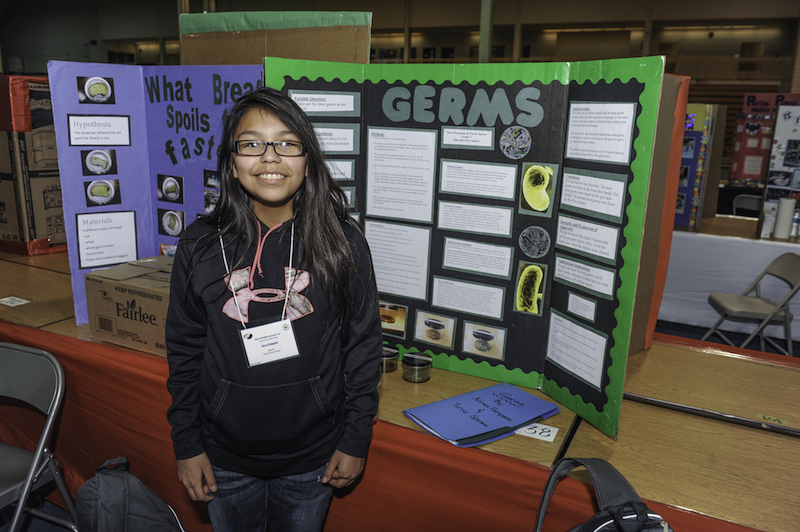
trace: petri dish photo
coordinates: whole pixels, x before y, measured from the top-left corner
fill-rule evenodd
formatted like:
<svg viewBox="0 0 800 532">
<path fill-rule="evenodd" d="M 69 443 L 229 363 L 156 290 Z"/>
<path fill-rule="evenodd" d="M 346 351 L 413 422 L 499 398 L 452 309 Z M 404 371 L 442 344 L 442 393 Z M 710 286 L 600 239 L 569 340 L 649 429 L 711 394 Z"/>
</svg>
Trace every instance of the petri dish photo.
<svg viewBox="0 0 800 532">
<path fill-rule="evenodd" d="M 182 230 L 182 220 L 179 214 L 174 211 L 168 211 L 162 215 L 161 223 L 163 228 L 166 233 L 172 236 L 179 236 Z"/>
<path fill-rule="evenodd" d="M 86 191 L 89 201 L 97 205 L 104 205 L 110 202 L 115 196 L 116 192 L 114 184 L 110 181 L 106 180 L 95 180 L 89 184 Z"/>
<path fill-rule="evenodd" d="M 108 81 L 101 77 L 90 77 L 84 85 L 84 93 L 88 99 L 94 102 L 101 103 L 107 101 L 111 95 L 111 87 Z"/>
<path fill-rule="evenodd" d="M 86 155 L 85 162 L 86 168 L 91 172 L 95 174 L 104 174 L 110 171 L 112 162 L 109 154 L 102 150 L 93 150 Z"/>
<path fill-rule="evenodd" d="M 165 199 L 173 201 L 177 199 L 180 195 L 180 185 L 177 179 L 173 177 L 166 177 L 162 183 L 161 189 Z"/>
</svg>

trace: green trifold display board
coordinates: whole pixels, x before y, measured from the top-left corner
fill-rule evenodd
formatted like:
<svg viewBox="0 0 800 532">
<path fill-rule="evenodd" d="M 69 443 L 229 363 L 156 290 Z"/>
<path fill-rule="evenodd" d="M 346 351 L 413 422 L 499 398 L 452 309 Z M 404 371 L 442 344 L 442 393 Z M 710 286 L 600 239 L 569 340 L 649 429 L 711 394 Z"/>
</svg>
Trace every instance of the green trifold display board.
<svg viewBox="0 0 800 532">
<path fill-rule="evenodd" d="M 664 58 L 652 57 L 572 63 L 431 65 L 364 65 L 266 58 L 265 83 L 289 94 L 310 116 L 334 177 L 349 196 L 354 217 L 362 224 L 371 248 L 381 302 L 381 315 L 386 342 L 405 353 L 419 350 L 433 354 L 435 367 L 540 389 L 612 437 L 617 433 L 627 354 L 642 349 L 639 331 L 648 321 L 636 312 L 637 299 L 652 294 L 652 277 L 640 267 L 643 252 L 658 252 L 658 238 L 646 235 L 646 210 L 662 210 L 666 167 L 654 164 L 658 120 L 672 119 L 674 107 L 659 114 L 664 76 Z"/>
</svg>

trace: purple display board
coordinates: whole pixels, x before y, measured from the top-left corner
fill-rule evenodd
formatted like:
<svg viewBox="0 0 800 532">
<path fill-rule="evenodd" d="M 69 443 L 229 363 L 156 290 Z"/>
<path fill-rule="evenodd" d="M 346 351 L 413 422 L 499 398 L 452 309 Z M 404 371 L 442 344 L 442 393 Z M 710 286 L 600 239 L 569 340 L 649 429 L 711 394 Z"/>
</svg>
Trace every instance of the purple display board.
<svg viewBox="0 0 800 532">
<path fill-rule="evenodd" d="M 703 185 L 704 162 L 706 155 L 706 146 L 707 138 L 702 131 L 687 130 L 684 133 L 684 140 L 682 153 L 676 210 L 675 225 L 692 227 L 696 227 L 701 207 L 700 199 Z"/>
<path fill-rule="evenodd" d="M 255 65 L 229 66 L 136 66 L 52 61 L 48 66 L 54 117 L 76 320 L 78 324 L 88 323 L 84 277 L 86 272 L 152 256 L 172 254 L 182 231 L 194 220 L 213 211 L 219 194 L 216 161 L 223 114 L 237 98 L 263 84 L 263 68 Z"/>
</svg>

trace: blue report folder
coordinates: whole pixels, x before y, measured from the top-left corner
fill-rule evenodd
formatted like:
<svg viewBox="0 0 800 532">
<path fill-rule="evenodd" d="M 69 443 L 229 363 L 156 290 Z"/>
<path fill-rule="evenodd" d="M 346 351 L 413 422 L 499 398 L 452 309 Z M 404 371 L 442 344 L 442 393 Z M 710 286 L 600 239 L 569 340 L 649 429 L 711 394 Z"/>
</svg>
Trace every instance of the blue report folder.
<svg viewBox="0 0 800 532">
<path fill-rule="evenodd" d="M 559 412 L 559 407 L 554 403 L 543 400 L 517 387 L 507 383 L 502 383 L 406 410 L 402 412 L 413 421 L 432 434 L 462 448 L 483 444 L 509 436 L 520 428 L 540 421 Z"/>
</svg>

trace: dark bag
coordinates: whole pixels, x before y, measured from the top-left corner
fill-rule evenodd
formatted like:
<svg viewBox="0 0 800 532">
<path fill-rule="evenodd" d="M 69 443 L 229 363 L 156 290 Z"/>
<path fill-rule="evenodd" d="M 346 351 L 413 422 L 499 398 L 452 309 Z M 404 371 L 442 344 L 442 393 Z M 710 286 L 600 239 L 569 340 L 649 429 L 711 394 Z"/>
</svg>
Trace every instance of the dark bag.
<svg viewBox="0 0 800 532">
<path fill-rule="evenodd" d="M 594 487 L 599 510 L 591 519 L 570 529 L 569 532 L 673 532 L 667 522 L 660 516 L 647 507 L 627 480 L 607 461 L 595 458 L 563 458 L 557 462 L 547 482 L 537 514 L 535 532 L 541 532 L 548 504 L 559 481 L 576 467 L 583 466 L 588 470 Z"/>
<path fill-rule="evenodd" d="M 78 529 L 82 532 L 185 532 L 172 508 L 168 505 L 130 472 L 127 456 L 107 461 L 97 469 L 96 475 L 79 488 L 76 493 L 76 503 L 78 518 Z"/>
</svg>

